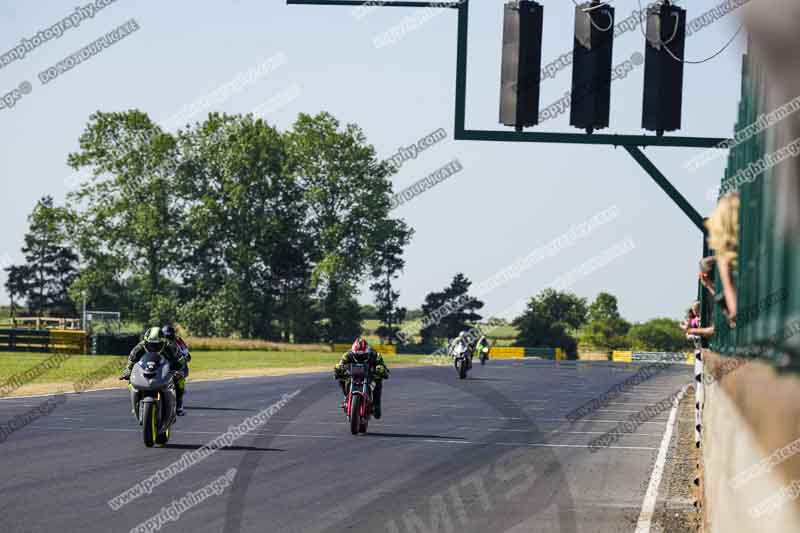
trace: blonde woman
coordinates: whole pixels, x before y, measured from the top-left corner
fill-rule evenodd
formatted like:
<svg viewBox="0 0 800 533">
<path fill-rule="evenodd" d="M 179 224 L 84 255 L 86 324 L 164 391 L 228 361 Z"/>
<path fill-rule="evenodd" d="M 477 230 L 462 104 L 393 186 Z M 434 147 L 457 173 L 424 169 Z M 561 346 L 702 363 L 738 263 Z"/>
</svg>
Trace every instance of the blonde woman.
<svg viewBox="0 0 800 533">
<path fill-rule="evenodd" d="M 736 290 L 733 280 L 733 273 L 737 266 L 739 227 L 739 213 L 740 201 L 738 193 L 732 193 L 721 198 L 711 216 L 705 223 L 708 230 L 708 238 L 709 246 L 716 251 L 716 265 L 719 272 L 723 290 L 723 297 L 722 302 L 725 313 L 729 320 L 734 323 L 736 315 Z"/>
</svg>

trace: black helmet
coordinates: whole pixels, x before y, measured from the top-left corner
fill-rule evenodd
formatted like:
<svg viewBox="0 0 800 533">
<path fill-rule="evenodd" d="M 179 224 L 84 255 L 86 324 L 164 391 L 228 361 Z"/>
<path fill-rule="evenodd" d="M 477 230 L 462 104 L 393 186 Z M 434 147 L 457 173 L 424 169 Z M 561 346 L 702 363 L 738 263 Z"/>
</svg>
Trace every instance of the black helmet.
<svg viewBox="0 0 800 533">
<path fill-rule="evenodd" d="M 176 338 L 176 331 L 174 327 L 170 325 L 165 325 L 161 330 L 161 334 L 168 340 L 173 342 Z"/>
</svg>

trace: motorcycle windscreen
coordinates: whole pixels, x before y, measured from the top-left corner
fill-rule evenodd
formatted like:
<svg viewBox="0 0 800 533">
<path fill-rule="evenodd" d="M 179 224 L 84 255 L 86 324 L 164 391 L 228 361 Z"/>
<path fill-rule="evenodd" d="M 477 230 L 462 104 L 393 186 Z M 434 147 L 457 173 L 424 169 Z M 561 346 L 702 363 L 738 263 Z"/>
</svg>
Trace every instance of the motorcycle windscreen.
<svg viewBox="0 0 800 533">
<path fill-rule="evenodd" d="M 161 366 L 164 364 L 165 360 L 160 354 L 149 352 L 144 354 L 137 364 L 144 370 L 144 375 L 147 377 L 151 377 L 155 376 Z"/>
<path fill-rule="evenodd" d="M 351 378 L 355 381 L 359 381 L 359 382 L 364 380 L 366 376 L 367 369 L 366 365 L 362 364 L 350 364 L 350 372 Z"/>
</svg>

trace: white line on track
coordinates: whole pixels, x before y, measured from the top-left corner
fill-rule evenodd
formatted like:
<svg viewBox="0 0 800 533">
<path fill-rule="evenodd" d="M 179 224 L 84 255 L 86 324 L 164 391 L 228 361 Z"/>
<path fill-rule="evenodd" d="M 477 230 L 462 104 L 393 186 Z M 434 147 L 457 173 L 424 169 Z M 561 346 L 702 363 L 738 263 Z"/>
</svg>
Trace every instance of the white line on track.
<svg viewBox="0 0 800 533">
<path fill-rule="evenodd" d="M 634 533 L 649 533 L 652 524 L 653 514 L 657 500 L 659 488 L 666 460 L 667 451 L 669 447 L 676 418 L 677 410 L 681 400 L 686 392 L 688 385 L 680 391 L 670 412 L 661 443 L 653 469 L 649 484 L 644 498 L 636 529 Z"/>
<path fill-rule="evenodd" d="M 627 400 L 629 401 L 610 402 L 603 404 L 610 406 L 640 406 L 638 405 L 644 406 L 651 405 L 652 402 L 648 402 L 644 401 L 640 402 Z M 603 407 L 599 409 L 604 409 Z"/>
<path fill-rule="evenodd" d="M 459 427 L 458 430 L 488 431 L 493 432 L 513 432 L 528 433 L 532 430 L 522 429 L 487 428 L 481 428 Z M 569 434 L 584 435 L 603 435 L 608 432 L 596 431 L 564 431 L 557 429 L 546 432 L 549 434 L 554 434 L 565 435 Z M 638 432 L 626 434 L 629 435 L 654 437 L 662 436 L 662 434 L 639 433 Z"/>
<path fill-rule="evenodd" d="M 514 420 L 529 421 L 533 423 L 546 422 L 554 422 L 568 424 L 570 423 L 564 418 L 531 418 L 531 419 L 519 417 L 485 416 L 473 416 L 469 417 L 437 414 L 430 414 L 424 416 L 439 417 L 447 417 L 451 419 L 477 419 L 500 420 Z M 616 424 L 627 421 L 624 419 L 603 419 L 583 418 L 572 424 L 595 423 L 611 423 Z M 641 424 L 648 424 L 662 426 L 664 421 L 646 421 Z"/>
<path fill-rule="evenodd" d="M 641 409 L 636 410 L 624 409 L 610 409 L 602 408 L 598 410 L 604 413 L 637 413 L 641 411 Z"/>
<path fill-rule="evenodd" d="M 511 442 L 507 443 L 501 442 L 496 443 L 486 443 L 489 444 L 493 444 L 507 446 L 519 446 L 540 447 L 563 448 L 591 448 L 591 446 L 587 444 L 560 444 L 538 443 L 515 443 Z M 625 450 L 652 451 L 657 449 L 653 447 L 631 446 L 614 446 L 610 449 Z"/>
</svg>

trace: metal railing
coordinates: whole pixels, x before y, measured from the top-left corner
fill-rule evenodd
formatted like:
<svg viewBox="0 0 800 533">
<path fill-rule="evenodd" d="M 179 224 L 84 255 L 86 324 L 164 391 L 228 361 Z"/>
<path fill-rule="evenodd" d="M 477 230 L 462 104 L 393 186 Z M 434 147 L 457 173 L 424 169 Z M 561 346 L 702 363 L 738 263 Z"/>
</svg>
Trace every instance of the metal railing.
<svg viewBox="0 0 800 533">
<path fill-rule="evenodd" d="M 800 355 L 790 347 L 798 343 L 800 323 L 792 324 L 800 311 L 800 297 L 793 273 L 799 273 L 797 263 L 800 251 L 777 230 L 778 181 L 775 177 L 777 166 L 769 166 L 761 173 L 747 180 L 733 179 L 738 173 L 761 161 L 772 151 L 770 140 L 775 128 L 787 127 L 788 119 L 749 137 L 731 147 L 720 192 L 735 189 L 740 195 L 738 263 L 733 275 L 737 294 L 737 318 L 735 327 L 730 327 L 720 305 L 713 305 L 712 318 L 716 333 L 711 342 L 711 349 L 723 355 L 764 358 L 784 369 L 800 370 Z M 742 93 L 735 130 L 739 132 L 758 122 L 762 115 L 772 112 L 767 103 L 768 83 L 765 70 L 750 57 L 744 55 L 742 70 Z M 722 293 L 721 283 L 718 275 L 716 282 L 717 295 Z"/>
</svg>

